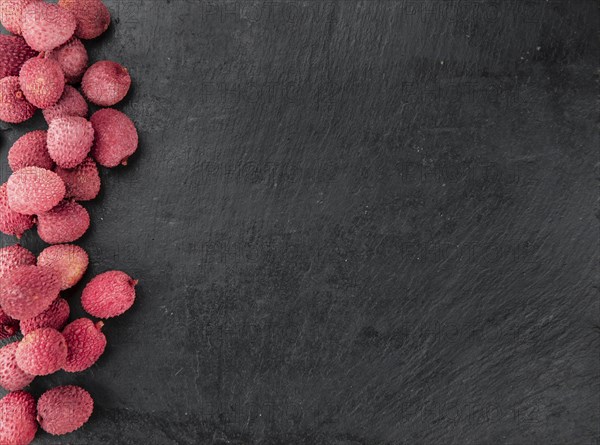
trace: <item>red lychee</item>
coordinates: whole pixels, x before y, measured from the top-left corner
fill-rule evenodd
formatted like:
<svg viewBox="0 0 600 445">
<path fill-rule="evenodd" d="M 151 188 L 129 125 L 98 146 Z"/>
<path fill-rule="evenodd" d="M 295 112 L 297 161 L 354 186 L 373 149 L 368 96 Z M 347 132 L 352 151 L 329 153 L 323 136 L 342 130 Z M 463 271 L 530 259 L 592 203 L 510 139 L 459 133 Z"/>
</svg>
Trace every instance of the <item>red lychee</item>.
<svg viewBox="0 0 600 445">
<path fill-rule="evenodd" d="M 7 188 L 7 184 L 2 184 L 0 187 L 0 231 L 8 235 L 12 235 L 20 238 L 25 231 L 31 229 L 34 224 L 34 220 L 32 216 L 28 215 L 24 215 L 14 211 L 10 208 L 8 203 Z"/>
<path fill-rule="evenodd" d="M 17 124 L 28 120 L 34 115 L 36 108 L 30 103 L 26 99 L 19 85 L 19 78 L 16 76 L 8 76 L 0 79 L 0 120 L 10 123 Z"/>
<path fill-rule="evenodd" d="M 58 296 L 60 289 L 60 284 L 59 279 L 53 269 L 43 266 L 23 265 L 7 271 L 0 278 L 0 305 L 6 314 L 11 317 L 18 320 L 26 319 L 34 317 L 47 309 Z"/>
<path fill-rule="evenodd" d="M 34 317 L 20 321 L 20 328 L 23 335 L 26 335 L 35 330 L 46 327 L 53 328 L 60 331 L 65 325 L 70 314 L 70 309 L 67 301 L 63 298 L 59 297 L 46 310 Z"/>
<path fill-rule="evenodd" d="M 38 53 L 28 46 L 24 40 L 20 37 L 5 35 L 0 35 L 0 79 L 9 76 L 18 76 L 20 70 L 22 66 L 26 61 L 38 54 Z M 1 9 L 5 0 L 0 0 L 0 15 L 2 14 Z"/>
<path fill-rule="evenodd" d="M 47 375 L 54 373 L 63 367 L 66 361 L 68 350 L 64 336 L 58 330 L 51 328 L 40 328 L 29 333 L 23 338 L 19 344 L 15 354 L 17 364 L 23 371 L 34 376 Z"/>
<path fill-rule="evenodd" d="M 73 201 L 64 201 L 48 212 L 37 215 L 38 234 L 42 240 L 49 244 L 69 243 L 77 240 L 86 232 L 90 224 L 90 219 L 87 210 L 79 204 Z"/>
<path fill-rule="evenodd" d="M 87 422 L 93 411 L 93 399 L 87 391 L 80 387 L 70 385 L 66 386 L 57 387 L 45 392 L 39 399 L 37 405 L 37 419 L 43 430 L 53 435 L 60 435 L 69 433 L 75 431 Z"/>
<path fill-rule="evenodd" d="M 54 4 L 47 3 L 43 1 L 33 1 L 23 8 L 21 19 L 21 25 L 22 35 L 30 47 L 37 51 L 50 51 L 64 44 L 73 36 L 77 23 L 74 15 L 69 11 Z"/>
<path fill-rule="evenodd" d="M 115 62 L 109 61 L 99 61 L 90 66 L 85 73 L 82 80 L 81 87 L 84 95 L 93 103 L 100 106 L 109 107 L 114 105 L 121 101 L 128 93 L 131 83 L 131 78 L 126 68 Z"/>
<path fill-rule="evenodd" d="M 34 166 L 50 170 L 54 167 L 54 163 L 48 153 L 46 142 L 47 132 L 42 130 L 36 130 L 25 134 L 15 142 L 9 151 L 8 156 L 8 163 L 13 172 L 25 167 L 29 167 Z"/>
<path fill-rule="evenodd" d="M 73 287 L 83 276 L 88 266 L 89 260 L 88 256 L 84 249 L 79 246 L 71 244 L 60 244 L 47 247 L 39 255 L 37 261 L 38 265 L 51 267 L 56 272 L 60 279 L 61 283 L 61 291 Z"/>
<path fill-rule="evenodd" d="M 88 156 L 82 163 L 73 169 L 63 169 L 58 167 L 54 170 L 61 178 L 65 184 L 67 192 L 65 197 L 73 199 L 77 201 L 87 201 L 96 198 L 100 190 L 101 182 L 96 162 Z"/>
<path fill-rule="evenodd" d="M 83 307 L 88 313 L 97 318 L 111 318 L 122 314 L 126 311 L 133 305 L 135 298 L 135 288 L 137 281 L 133 279 L 123 272 L 119 271 L 109 271 L 96 276 L 88 283 L 83 292 L 81 299 Z"/>
<path fill-rule="evenodd" d="M 36 402 L 32 395 L 24 391 L 16 391 L 8 394 L 0 401 L 0 444 L 5 445 L 28 445 L 33 441 L 37 431 L 36 412 Z"/>
<path fill-rule="evenodd" d="M 47 108 L 42 111 L 44 118 L 49 125 L 53 119 L 71 116 L 77 116 L 85 118 L 88 113 L 88 104 L 81 94 L 73 87 L 69 85 L 66 85 L 62 96 L 54 106 Z"/>
<path fill-rule="evenodd" d="M 13 173 L 9 178 L 7 182 L 7 190 L 8 204 L 13 211 L 26 215 L 40 214 L 48 211 L 53 208 L 63 199 L 66 192 L 65 186 L 61 178 L 55 172 L 37 167 L 25 167 Z"/>
<path fill-rule="evenodd" d="M 114 167 L 120 164 L 125 165 L 129 157 L 137 150 L 138 144 L 138 136 L 137 131 L 132 121 L 123 113 L 114 109 L 106 108 L 98 111 L 93 114 L 90 120 L 93 126 L 95 133 L 95 140 L 92 149 L 92 155 L 100 165 L 107 167 Z"/>
<path fill-rule="evenodd" d="M 67 362 L 63 367 L 64 370 L 70 372 L 78 372 L 89 368 L 95 363 L 103 353 L 107 343 L 105 335 L 101 331 L 103 324 L 102 322 L 95 323 L 91 320 L 86 318 L 80 318 L 68 324 L 64 329 L 62 333 L 66 340 L 68 348 Z"/>
<path fill-rule="evenodd" d="M 34 377 L 20 369 L 17 364 L 15 355 L 19 344 L 19 342 L 14 342 L 5 346 L 0 349 L 0 386 L 9 391 L 15 391 L 23 389 L 33 381 Z"/>
</svg>

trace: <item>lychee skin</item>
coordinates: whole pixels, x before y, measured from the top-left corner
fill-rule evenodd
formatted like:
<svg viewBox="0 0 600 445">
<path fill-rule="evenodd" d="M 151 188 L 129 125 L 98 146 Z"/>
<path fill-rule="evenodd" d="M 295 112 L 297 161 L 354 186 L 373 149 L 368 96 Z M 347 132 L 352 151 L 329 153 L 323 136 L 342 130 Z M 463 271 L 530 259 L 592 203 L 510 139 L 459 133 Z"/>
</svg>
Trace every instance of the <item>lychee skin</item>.
<svg viewBox="0 0 600 445">
<path fill-rule="evenodd" d="M 0 340 L 1 340 L 13 337 L 19 330 L 19 322 L 6 314 L 2 308 L 0 308 Z"/>
<path fill-rule="evenodd" d="M 44 118 L 49 125 L 53 119 L 71 116 L 87 117 L 88 111 L 88 106 L 87 102 L 79 92 L 73 87 L 69 85 L 66 85 L 62 96 L 54 106 L 47 108 L 42 111 Z"/>
<path fill-rule="evenodd" d="M 19 344 L 15 354 L 17 365 L 25 372 L 35 376 L 48 375 L 60 370 L 66 362 L 68 350 L 65 338 L 60 332 L 52 328 L 40 328 L 29 333 L 23 338 Z"/>
<path fill-rule="evenodd" d="M 33 105 L 42 109 L 55 105 L 62 95 L 65 87 L 65 76 L 58 62 L 52 59 L 36 57 L 28 60 L 23 65 L 19 74 L 19 82 L 23 93 L 28 101 Z"/>
<path fill-rule="evenodd" d="M 106 31 L 110 24 L 111 17 L 108 9 L 101 0 L 59 0 L 59 5 L 64 8 L 71 11 L 77 19 L 77 28 L 75 32 L 76 36 L 82 39 L 93 39 L 101 35 Z"/>
<path fill-rule="evenodd" d="M 44 52 L 50 51 L 64 44 L 73 36 L 77 23 L 75 17 L 71 12 L 60 7 L 54 4 L 50 4 L 43 1 L 33 1 L 24 8 L 22 12 L 21 23 L 22 35 L 30 47 L 37 51 Z"/>
<path fill-rule="evenodd" d="M 101 182 L 96 162 L 88 156 L 82 163 L 73 169 L 63 169 L 58 167 L 54 170 L 61 178 L 65 184 L 67 192 L 65 197 L 73 199 L 77 201 L 87 201 L 96 198 L 100 191 Z"/>
<path fill-rule="evenodd" d="M 124 113 L 114 109 L 106 108 L 98 111 L 93 114 L 90 120 L 93 126 L 95 133 L 95 140 L 92 149 L 92 155 L 101 166 L 108 167 L 114 167 L 120 164 L 126 165 L 128 158 L 138 149 L 138 134 L 134 124 Z"/>
<path fill-rule="evenodd" d="M 8 155 L 8 162 L 10 167 L 13 172 L 25 167 L 29 167 L 33 166 L 43 168 L 49 170 L 53 169 L 54 163 L 48 153 L 46 141 L 47 136 L 47 132 L 42 130 L 36 130 L 25 134 L 16 141 L 10 149 Z"/>
<path fill-rule="evenodd" d="M 73 168 L 80 164 L 87 156 L 92 146 L 94 139 L 94 131 L 91 123 L 84 118 L 77 116 L 69 116 L 60 118 L 53 119 L 49 125 L 47 141 L 49 155 L 56 163 L 59 167 L 66 168 Z"/>
<path fill-rule="evenodd" d="M 34 377 L 20 369 L 17 364 L 15 355 L 19 344 L 19 342 L 14 342 L 1 348 L 0 349 L 0 386 L 9 391 L 15 391 L 23 389 L 33 381 Z"/>
<path fill-rule="evenodd" d="M 7 182 L 7 188 L 8 204 L 13 211 L 26 215 L 40 214 L 48 211 L 53 208 L 63 199 L 66 192 L 65 186 L 61 178 L 55 172 L 37 167 L 25 167 L 13 173 L 9 178 Z"/>
<path fill-rule="evenodd" d="M 38 230 L 38 234 L 42 240 L 49 244 L 54 244 L 69 243 L 77 240 L 86 232 L 90 224 L 90 218 L 86 209 L 74 201 L 64 201 L 51 210 L 37 216 Z"/>
<path fill-rule="evenodd" d="M 100 322 L 95 324 L 92 320 L 85 318 L 80 318 L 68 324 L 64 329 L 62 333 L 66 340 L 68 348 L 67 362 L 62 368 L 68 372 L 79 372 L 89 368 L 94 364 L 104 352 L 107 342 L 105 335 L 100 331 L 104 323 Z"/>
<path fill-rule="evenodd" d="M 37 329 L 49 327 L 60 331 L 65 325 L 68 320 L 70 313 L 70 309 L 67 301 L 63 298 L 59 297 L 52 303 L 50 307 L 33 318 L 22 320 L 20 322 L 20 328 L 23 335 L 25 335 Z"/>
<path fill-rule="evenodd" d="M 53 435 L 60 435 L 69 433 L 78 429 L 87 422 L 93 411 L 93 399 L 87 391 L 80 387 L 69 385 L 54 388 L 42 394 L 37 403 L 37 419 L 43 430 Z"/>
<path fill-rule="evenodd" d="M 9 76 L 18 76 L 20 69 L 25 62 L 38 54 L 38 53 L 28 46 L 25 41 L 21 37 L 5 35 L 0 35 L 0 79 Z M 0 14 L 6 0 L 0 0 Z"/>
<path fill-rule="evenodd" d="M 36 420 L 36 402 L 32 395 L 24 391 L 16 391 L 8 394 L 0 401 L 0 444 L 5 445 L 29 445 L 34 439 L 38 426 Z"/>
<path fill-rule="evenodd" d="M 88 68 L 83 77 L 81 85 L 83 93 L 91 102 L 97 105 L 107 107 L 113 106 L 122 100 L 127 94 L 131 85 L 131 78 L 127 70 L 118 63 L 110 61 L 98 61 Z"/>
<path fill-rule="evenodd" d="M 76 83 L 80 81 L 88 65 L 88 54 L 86 49 L 82 42 L 74 37 L 63 45 L 49 53 L 46 57 L 56 60 L 60 65 L 64 73 L 67 82 L 71 84 Z"/>
<path fill-rule="evenodd" d="M 18 320 L 33 318 L 48 308 L 58 296 L 60 288 L 60 284 L 59 279 L 53 269 L 43 266 L 23 265 L 10 270 L 4 273 L 0 279 L 0 305 L 6 314 L 11 317 Z"/>
<path fill-rule="evenodd" d="M 21 35 L 21 18 L 23 9 L 34 0 L 0 0 L 0 22 L 5 29 L 11 33 L 17 35 Z"/>
<path fill-rule="evenodd" d="M 7 184 L 3 184 L 0 187 L 0 231 L 8 235 L 16 236 L 19 239 L 25 231 L 31 229 L 34 224 L 34 220 L 32 216 L 28 215 L 24 215 L 14 211 L 8 206 Z"/>
<path fill-rule="evenodd" d="M 36 260 L 35 255 L 27 249 L 17 244 L 1 248 L 0 249 L 0 277 L 2 277 L 5 273 L 22 265 L 36 265 Z"/>
<path fill-rule="evenodd" d="M 135 298 L 135 288 L 137 281 L 133 279 L 123 272 L 119 271 L 108 271 L 93 278 L 87 285 L 83 291 L 81 299 L 84 310 L 94 317 L 101 318 L 111 318 L 122 314 L 126 311 L 133 305 Z"/>
<path fill-rule="evenodd" d="M 89 261 L 88 255 L 82 247 L 70 244 L 59 244 L 57 245 L 49 246 L 40 253 L 37 260 L 38 265 L 51 267 L 56 272 L 60 279 L 61 283 L 61 291 L 72 287 L 80 281 L 88 267 Z"/>
<path fill-rule="evenodd" d="M 36 109 L 32 104 L 27 101 L 20 87 L 18 76 L 8 76 L 0 79 L 0 120 L 10 123 L 16 124 L 24 122 L 31 118 L 34 114 Z"/>
</svg>

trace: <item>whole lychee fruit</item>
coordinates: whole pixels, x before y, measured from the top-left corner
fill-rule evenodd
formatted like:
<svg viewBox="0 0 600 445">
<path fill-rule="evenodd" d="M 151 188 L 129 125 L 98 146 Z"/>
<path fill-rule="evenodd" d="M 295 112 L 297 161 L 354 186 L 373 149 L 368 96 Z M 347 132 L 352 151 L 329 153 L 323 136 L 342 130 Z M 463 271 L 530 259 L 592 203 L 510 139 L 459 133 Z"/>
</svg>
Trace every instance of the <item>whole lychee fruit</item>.
<svg viewBox="0 0 600 445">
<path fill-rule="evenodd" d="M 60 331 L 65 325 L 70 314 L 70 309 L 67 301 L 63 298 L 59 297 L 46 310 L 34 317 L 20 321 L 20 328 L 23 335 L 26 335 L 31 332 L 38 329 L 47 327 L 55 329 Z"/>
<path fill-rule="evenodd" d="M 36 265 L 36 260 L 35 255 L 27 249 L 17 244 L 10 246 L 0 248 L 0 277 L 2 277 L 5 273 L 22 265 Z"/>
<path fill-rule="evenodd" d="M 81 299 L 84 310 L 93 316 L 99 318 L 111 318 L 122 314 L 126 311 L 133 305 L 135 298 L 135 287 L 138 281 L 133 279 L 123 272 L 119 271 L 109 271 L 96 276 L 88 283 L 83 291 Z"/>
<path fill-rule="evenodd" d="M 8 204 L 13 211 L 26 215 L 40 214 L 48 211 L 53 208 L 63 199 L 66 192 L 65 186 L 61 178 L 55 172 L 37 167 L 25 167 L 13 173 L 9 178 L 7 182 L 7 188 Z"/>
<path fill-rule="evenodd" d="M 54 163 L 48 153 L 46 141 L 47 136 L 47 132 L 42 130 L 36 130 L 25 134 L 18 139 L 13 145 L 9 151 L 8 156 L 8 163 L 13 172 L 25 167 L 29 167 L 34 166 L 50 170 L 54 167 Z"/>
<path fill-rule="evenodd" d="M 6 339 L 11 337 L 18 333 L 19 329 L 19 322 L 6 314 L 2 308 L 0 308 L 0 339 Z"/>
<path fill-rule="evenodd" d="M 78 372 L 89 368 L 95 363 L 103 353 L 107 343 L 105 335 L 101 331 L 104 322 L 95 323 L 91 320 L 86 318 L 80 318 L 68 324 L 64 329 L 62 333 L 66 340 L 68 348 L 67 362 L 63 367 L 66 372 Z"/>
<path fill-rule="evenodd" d="M 51 210 L 37 216 L 38 234 L 42 240 L 49 244 L 70 243 L 80 238 L 88 230 L 90 223 L 90 219 L 87 210 L 79 204 L 73 201 L 64 201 Z"/>
<path fill-rule="evenodd" d="M 56 272 L 60 279 L 61 285 L 61 291 L 73 287 L 83 276 L 89 264 L 89 259 L 87 254 L 84 249 L 79 246 L 70 244 L 59 244 L 57 245 L 49 246 L 40 253 L 37 260 L 38 265 L 51 267 Z"/>
<path fill-rule="evenodd" d="M 26 61 L 35 56 L 37 52 L 30 48 L 21 37 L 5 35 L 0 35 L 0 79 L 9 76 L 18 76 L 20 70 L 22 66 Z M 6 0 L 0 0 L 0 11 L 2 7 L 2 2 Z"/>
<path fill-rule="evenodd" d="M 17 35 L 21 35 L 21 18 L 23 9 L 34 0 L 0 0 L 0 22 L 5 29 L 11 33 Z"/>
<path fill-rule="evenodd" d="M 25 231 L 33 227 L 34 223 L 33 217 L 29 215 L 24 215 L 14 211 L 8 206 L 7 185 L 3 183 L 0 187 L 0 231 L 8 235 L 12 235 L 20 238 Z"/>
<path fill-rule="evenodd" d="M 54 106 L 47 108 L 42 111 L 44 118 L 49 125 L 53 119 L 71 116 L 78 116 L 84 118 L 88 115 L 88 104 L 81 94 L 73 87 L 69 85 L 66 85 L 62 96 Z"/>
<path fill-rule="evenodd" d="M 30 47 L 37 51 L 50 51 L 64 44 L 73 36 L 77 23 L 74 15 L 69 11 L 54 4 L 50 4 L 43 1 L 33 1 L 23 8 L 21 22 L 22 35 Z"/>
<path fill-rule="evenodd" d="M 82 39 L 93 39 L 104 33 L 110 25 L 110 13 L 108 9 L 101 0 L 59 0 L 59 5 L 64 8 L 71 11 L 77 19 L 77 28 L 75 32 L 76 36 Z"/>
<path fill-rule="evenodd" d="M 37 405 L 37 419 L 43 430 L 53 435 L 60 435 L 69 433 L 75 431 L 87 422 L 93 411 L 93 399 L 87 391 L 80 387 L 70 385 L 66 386 L 57 387 L 45 392 L 39 399 Z"/>
<path fill-rule="evenodd" d="M 8 394 L 0 401 L 0 444 L 5 445 L 28 445 L 33 441 L 37 431 L 36 412 L 36 402 L 32 395 L 24 391 L 16 391 Z"/>
<path fill-rule="evenodd" d="M 0 278 L 0 305 L 6 314 L 11 317 L 18 320 L 26 319 L 34 317 L 47 309 L 58 296 L 60 289 L 60 284 L 59 279 L 53 269 L 43 266 L 23 265 L 7 271 Z"/>
<path fill-rule="evenodd" d="M 100 106 L 109 107 L 114 105 L 122 100 L 128 93 L 131 83 L 131 78 L 127 70 L 118 63 L 110 61 L 99 61 L 90 66 L 85 73 L 82 80 L 81 87 L 84 95 L 93 103 Z"/>
<path fill-rule="evenodd" d="M 78 39 L 74 37 L 63 45 L 50 53 L 46 56 L 53 59 L 59 63 L 64 73 L 67 82 L 72 84 L 80 81 L 88 65 L 88 53 L 82 42 Z"/>
<path fill-rule="evenodd" d="M 28 120 L 34 115 L 36 108 L 26 100 L 19 84 L 19 78 L 16 76 L 9 76 L 0 79 L 0 120 L 10 123 L 17 124 Z"/>
<path fill-rule="evenodd" d="M 100 190 L 101 182 L 96 162 L 88 156 L 82 163 L 73 169 L 63 169 L 58 167 L 54 170 L 61 178 L 65 184 L 66 188 L 66 198 L 71 198 L 77 201 L 87 201 L 96 198 Z"/>
<path fill-rule="evenodd" d="M 49 155 L 56 163 L 59 167 L 66 168 L 73 168 L 80 164 L 87 156 L 92 146 L 94 139 L 94 131 L 91 123 L 84 118 L 77 116 L 69 116 L 54 119 L 50 122 L 48 132 L 47 143 Z"/>
<path fill-rule="evenodd" d="M 90 120 L 93 126 L 95 133 L 95 140 L 92 149 L 92 155 L 100 165 L 107 167 L 114 167 L 120 164 L 126 164 L 129 157 L 137 150 L 138 144 L 138 136 L 137 131 L 132 121 L 123 113 L 115 109 L 107 108 L 98 111 L 93 114 Z"/>
<path fill-rule="evenodd" d="M 33 381 L 34 377 L 20 369 L 17 364 L 15 355 L 19 344 L 19 342 L 14 342 L 5 346 L 0 349 L 0 386 L 9 391 L 15 391 L 23 389 Z"/>
<path fill-rule="evenodd" d="M 51 328 L 40 328 L 29 333 L 23 338 L 19 344 L 15 354 L 17 365 L 25 372 L 35 376 L 48 375 L 60 370 L 64 365 L 66 361 L 68 350 L 64 336 L 58 330 Z"/>
<path fill-rule="evenodd" d="M 65 87 L 65 78 L 62 70 L 58 62 L 47 58 L 35 57 L 25 62 L 22 67 L 19 74 L 19 82 L 23 93 L 28 101 L 33 105 L 42 109 L 55 105 L 62 95 Z"/>
</svg>

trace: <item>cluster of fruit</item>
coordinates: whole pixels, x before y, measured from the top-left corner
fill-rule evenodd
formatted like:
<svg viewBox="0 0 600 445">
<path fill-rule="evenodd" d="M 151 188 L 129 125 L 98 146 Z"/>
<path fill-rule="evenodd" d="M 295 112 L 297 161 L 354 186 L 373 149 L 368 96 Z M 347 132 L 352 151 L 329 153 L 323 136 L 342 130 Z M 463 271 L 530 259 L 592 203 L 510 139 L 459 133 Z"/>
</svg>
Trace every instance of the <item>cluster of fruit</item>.
<svg viewBox="0 0 600 445">
<path fill-rule="evenodd" d="M 12 173 L 7 182 L 0 186 L 0 232 L 18 237 L 35 225 L 41 239 L 50 245 L 36 257 L 32 252 L 18 244 L 0 249 L 0 340 L 23 334 L 0 350 L 0 386 L 11 392 L 0 401 L 0 444 L 27 445 L 34 439 L 38 426 L 52 435 L 66 434 L 79 428 L 88 420 L 93 410 L 93 399 L 86 390 L 77 386 L 60 386 L 47 391 L 36 401 L 30 393 L 23 390 L 38 376 L 45 376 L 57 371 L 80 372 L 92 366 L 104 352 L 107 341 L 101 330 L 103 322 L 81 317 L 69 323 L 70 305 L 59 293 L 79 283 L 88 268 L 89 258 L 84 249 L 72 244 L 86 232 L 90 223 L 89 214 L 79 202 L 95 199 L 100 190 L 100 178 L 97 164 L 108 168 L 126 164 L 129 157 L 138 149 L 138 135 L 133 122 L 123 113 L 112 108 L 98 109 L 88 121 L 88 102 L 99 107 L 111 107 L 121 101 L 129 91 L 131 79 L 127 70 L 113 61 L 100 61 L 88 67 L 88 55 L 82 40 L 95 38 L 105 32 L 110 23 L 110 13 L 101 0 L 59 0 L 57 5 L 41 0 L 0 0 L 0 22 L 12 35 L 0 34 L 0 120 L 14 124 L 28 120 L 40 108 L 49 129 L 30 132 L 18 139 L 9 151 L 8 160 Z M 93 278 L 83 290 L 81 298 L 83 309 L 98 320 L 121 315 L 134 304 L 136 281 L 121 271 L 108 271 Z M 74 85 L 80 85 L 83 96 Z"/>
</svg>

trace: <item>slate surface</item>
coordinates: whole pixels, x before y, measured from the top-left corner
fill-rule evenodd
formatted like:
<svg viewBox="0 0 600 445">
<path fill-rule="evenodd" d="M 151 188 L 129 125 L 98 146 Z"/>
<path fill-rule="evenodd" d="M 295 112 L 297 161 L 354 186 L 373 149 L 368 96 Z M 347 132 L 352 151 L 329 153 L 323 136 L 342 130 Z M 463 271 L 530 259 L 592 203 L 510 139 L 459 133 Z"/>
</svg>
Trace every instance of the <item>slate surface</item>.
<svg viewBox="0 0 600 445">
<path fill-rule="evenodd" d="M 94 369 L 76 375 L 60 374 L 34 382 L 33 393 L 63 382 L 82 384 L 95 396 L 97 410 L 87 427 L 62 439 L 40 434 L 35 444 L 429 444 L 597 444 L 599 440 L 599 313 L 597 288 L 598 232 L 594 208 L 597 197 L 598 10 L 595 1 L 310 1 L 228 2 L 139 0 L 107 2 L 114 19 L 109 33 L 89 46 L 92 59 L 115 59 L 130 68 L 135 88 L 120 107 L 137 122 L 142 145 L 128 167 L 102 171 L 102 197 L 87 205 L 94 225 L 81 241 L 93 261 L 85 280 L 107 269 L 123 269 L 141 281 L 135 309 L 105 325 L 110 348 Z M 12 142 L 27 130 L 44 127 L 39 116 L 30 125 L 1 127 L 2 181 L 9 176 L 5 156 Z M 81 284 L 69 296 L 75 314 L 80 314 Z M 43 246 L 33 231 L 22 243 L 38 252 Z M 15 243 L 3 235 L 2 245 Z"/>
</svg>

